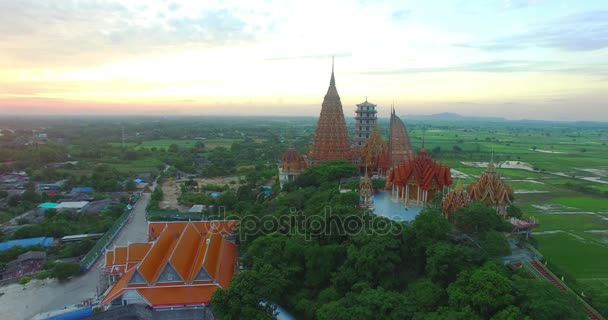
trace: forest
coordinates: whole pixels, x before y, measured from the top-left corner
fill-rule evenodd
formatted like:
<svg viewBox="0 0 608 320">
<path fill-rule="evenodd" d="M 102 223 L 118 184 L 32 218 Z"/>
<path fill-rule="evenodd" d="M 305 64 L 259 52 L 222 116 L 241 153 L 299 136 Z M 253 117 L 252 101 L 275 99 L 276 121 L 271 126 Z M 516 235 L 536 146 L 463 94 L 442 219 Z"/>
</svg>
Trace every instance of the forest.
<svg viewBox="0 0 608 320">
<path fill-rule="evenodd" d="M 273 230 L 264 229 L 257 233 L 241 234 L 242 262 L 246 270 L 236 274 L 229 287 L 215 293 L 212 301 L 214 310 L 221 319 L 268 319 L 272 317 L 275 303 L 291 311 L 299 319 L 587 319 L 583 309 L 574 295 L 561 292 L 550 283 L 533 280 L 524 272 L 507 268 L 496 258 L 510 251 L 503 235 L 504 223 L 493 210 L 479 204 L 458 211 L 452 224 L 445 219 L 436 205 L 429 206 L 411 223 L 399 223 L 387 220 L 356 228 L 348 225 L 349 233 L 339 231 L 346 226 L 324 221 L 328 225 L 332 225 L 328 232 L 307 234 L 307 226 L 278 226 Z M 324 219 L 344 221 L 351 219 L 365 220 L 369 213 L 356 207 L 358 197 L 339 194 L 337 186 L 340 178 L 351 176 L 358 169 L 347 163 L 327 163 L 308 170 L 282 193 L 261 205 L 261 209 L 239 213 L 242 220 L 249 214 L 270 216 L 302 214 L 306 217 L 316 215 L 327 207 L 331 207 L 331 215 L 321 215 Z M 291 228 L 299 228 L 295 234 Z"/>
</svg>

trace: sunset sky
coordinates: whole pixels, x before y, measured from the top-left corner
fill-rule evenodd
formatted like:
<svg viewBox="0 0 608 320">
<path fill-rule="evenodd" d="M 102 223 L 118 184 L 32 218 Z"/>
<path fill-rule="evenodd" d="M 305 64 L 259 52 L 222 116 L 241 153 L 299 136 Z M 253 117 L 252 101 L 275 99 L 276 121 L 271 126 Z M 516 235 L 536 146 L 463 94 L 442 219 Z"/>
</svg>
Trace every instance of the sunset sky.
<svg viewBox="0 0 608 320">
<path fill-rule="evenodd" d="M 317 115 L 330 78 L 331 56 L 335 56 L 336 81 L 346 115 L 352 116 L 354 105 L 367 99 L 380 105 L 380 116 L 387 116 L 393 100 L 399 114 L 422 114 L 454 112 L 466 115 L 499 116 L 515 119 L 608 120 L 608 1 L 563 0 L 327 1 L 146 1 L 0 0 L 0 114 L 112 114 Z"/>
</svg>

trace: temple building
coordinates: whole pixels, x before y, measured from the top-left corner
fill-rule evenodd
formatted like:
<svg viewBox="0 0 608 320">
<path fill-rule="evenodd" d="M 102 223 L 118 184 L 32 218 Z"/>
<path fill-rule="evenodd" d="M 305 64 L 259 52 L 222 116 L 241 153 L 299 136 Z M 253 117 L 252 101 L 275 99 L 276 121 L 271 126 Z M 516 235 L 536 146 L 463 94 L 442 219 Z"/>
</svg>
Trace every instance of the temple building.
<svg viewBox="0 0 608 320">
<path fill-rule="evenodd" d="M 446 218 L 450 220 L 456 211 L 461 208 L 468 206 L 470 204 L 471 200 L 468 194 L 464 189 L 462 182 L 458 180 L 454 189 L 445 196 L 442 202 L 443 213 Z"/>
<path fill-rule="evenodd" d="M 281 158 L 279 166 L 279 180 L 281 188 L 288 182 L 293 182 L 297 176 L 301 174 L 308 166 L 308 164 L 304 156 L 299 153 L 293 145 L 284 152 Z"/>
<path fill-rule="evenodd" d="M 237 261 L 237 246 L 229 239 L 238 221 L 203 221 L 201 222 L 150 222 L 148 226 L 148 236 L 151 242 L 145 243 L 135 243 L 106 252 L 104 269 L 118 280 L 105 292 L 100 304 L 105 307 L 133 304 L 142 304 L 156 310 L 181 308 L 204 307 L 210 303 L 212 294 L 219 288 L 227 288 L 235 272 Z"/>
<path fill-rule="evenodd" d="M 467 192 L 472 200 L 482 202 L 489 206 L 496 208 L 497 213 L 505 217 L 507 216 L 507 207 L 511 204 L 513 192 L 511 188 L 501 178 L 497 171 L 493 161 L 490 161 L 486 170 L 478 179 L 467 186 Z"/>
<path fill-rule="evenodd" d="M 323 101 L 320 115 L 314 137 L 312 148 L 309 153 L 308 157 L 313 165 L 323 162 L 335 160 L 354 161 L 356 160 L 352 151 L 347 130 L 341 101 L 336 88 L 332 61 L 332 70 L 329 87 Z"/>
<path fill-rule="evenodd" d="M 406 159 L 390 169 L 386 181 L 387 189 L 391 191 L 394 200 L 403 202 L 406 206 L 411 204 L 419 206 L 422 206 L 432 199 L 438 192 L 447 192 L 452 182 L 450 168 L 433 160 L 424 147 L 424 140 L 423 144 L 416 156 Z"/>
<path fill-rule="evenodd" d="M 402 120 L 395 114 L 394 107 L 391 111 L 389 134 L 389 162 L 390 166 L 397 166 L 402 162 L 411 158 L 414 156 L 406 127 Z"/>
<path fill-rule="evenodd" d="M 363 147 L 368 139 L 371 135 L 374 127 L 377 121 L 377 115 L 376 105 L 368 102 L 366 97 L 366 101 L 362 103 L 357 105 L 355 121 L 355 129 L 353 143 L 353 147 Z"/>
<path fill-rule="evenodd" d="M 377 122 L 374 126 L 372 131 L 363 148 L 358 149 L 362 159 L 360 166 L 367 172 L 368 170 L 374 174 L 383 176 L 387 171 L 389 167 L 389 152 L 387 144 L 382 137 L 379 130 Z"/>
</svg>

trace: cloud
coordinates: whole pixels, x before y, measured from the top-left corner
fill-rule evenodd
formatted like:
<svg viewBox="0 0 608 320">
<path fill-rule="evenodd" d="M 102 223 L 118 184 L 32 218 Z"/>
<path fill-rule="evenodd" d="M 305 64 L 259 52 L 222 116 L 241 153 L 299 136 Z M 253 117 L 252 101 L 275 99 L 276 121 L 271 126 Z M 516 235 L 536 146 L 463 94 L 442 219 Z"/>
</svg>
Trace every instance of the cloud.
<svg viewBox="0 0 608 320">
<path fill-rule="evenodd" d="M 404 9 L 400 9 L 395 11 L 391 14 L 391 18 L 396 21 L 401 21 L 405 20 L 409 18 L 412 12 L 412 10 Z"/>
<path fill-rule="evenodd" d="M 608 10 L 600 10 L 577 13 L 547 22 L 538 24 L 533 24 L 529 26 L 529 31 L 511 35 L 500 37 L 487 41 L 453 44 L 457 47 L 474 48 L 489 51 L 495 51 L 516 50 L 534 47 L 551 48 L 566 51 L 590 51 L 608 48 Z"/>
<path fill-rule="evenodd" d="M 186 12 L 173 3 L 156 7 L 152 5 L 142 7 L 128 3 L 108 1 L 37 1 L 33 0 L 15 1 L 0 1 L 0 60 L 9 65 L 20 64 L 46 66 L 58 64 L 65 66 L 78 66 L 103 63 L 121 57 L 129 57 L 134 55 L 157 54 L 185 47 L 199 46 L 207 47 L 254 41 L 255 37 L 253 30 L 264 31 L 271 23 L 270 19 L 256 19 L 251 17 L 262 14 L 254 11 L 216 7 L 193 10 Z"/>
<path fill-rule="evenodd" d="M 608 75 L 608 68 L 598 68 L 592 65 L 570 65 L 564 68 L 563 64 L 557 61 L 542 61 L 520 60 L 492 60 L 486 61 L 434 67 L 408 67 L 395 69 L 370 71 L 362 72 L 362 74 L 371 75 L 415 74 L 430 73 L 465 72 L 511 73 L 518 72 L 548 72 L 571 73 L 582 73 L 599 76 L 603 76 Z"/>
<path fill-rule="evenodd" d="M 290 56 L 286 56 L 270 57 L 263 60 L 269 61 L 273 61 L 294 60 L 312 60 L 327 59 L 332 57 L 343 58 L 347 58 L 352 56 L 352 53 L 348 52 L 344 52 L 340 53 L 336 53 L 318 54 L 312 55 Z"/>
</svg>

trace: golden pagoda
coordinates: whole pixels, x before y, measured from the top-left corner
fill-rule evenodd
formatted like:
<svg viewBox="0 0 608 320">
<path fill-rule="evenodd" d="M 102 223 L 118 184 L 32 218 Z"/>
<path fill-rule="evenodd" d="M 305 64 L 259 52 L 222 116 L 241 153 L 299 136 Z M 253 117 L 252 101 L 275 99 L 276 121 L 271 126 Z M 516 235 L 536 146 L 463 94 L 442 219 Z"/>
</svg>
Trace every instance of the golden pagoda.
<svg viewBox="0 0 608 320">
<path fill-rule="evenodd" d="M 388 153 L 388 146 L 381 136 L 377 121 L 376 122 L 370 135 L 361 151 L 361 155 L 363 159 L 363 163 L 366 168 L 370 168 L 372 172 L 382 176 L 387 170 L 389 166 Z"/>
<path fill-rule="evenodd" d="M 512 201 L 512 189 L 501 178 L 497 171 L 493 161 L 490 161 L 486 170 L 477 180 L 468 185 L 467 192 L 472 200 L 482 202 L 489 206 L 496 208 L 497 213 L 505 217 L 507 216 L 507 208 Z"/>
<path fill-rule="evenodd" d="M 453 191 L 449 192 L 445 197 L 442 202 L 443 213 L 446 218 L 450 219 L 455 212 L 459 209 L 468 206 L 471 201 L 469 195 L 464 189 L 462 182 L 458 180 L 455 187 Z"/>
</svg>

